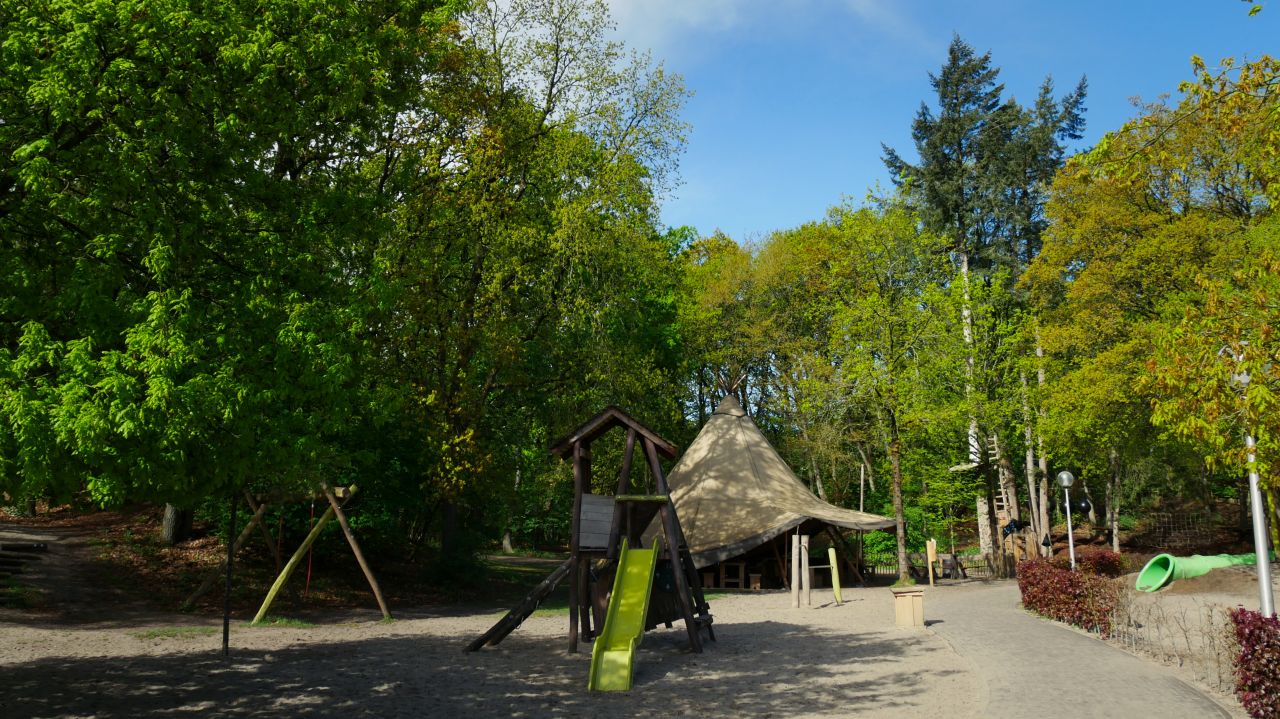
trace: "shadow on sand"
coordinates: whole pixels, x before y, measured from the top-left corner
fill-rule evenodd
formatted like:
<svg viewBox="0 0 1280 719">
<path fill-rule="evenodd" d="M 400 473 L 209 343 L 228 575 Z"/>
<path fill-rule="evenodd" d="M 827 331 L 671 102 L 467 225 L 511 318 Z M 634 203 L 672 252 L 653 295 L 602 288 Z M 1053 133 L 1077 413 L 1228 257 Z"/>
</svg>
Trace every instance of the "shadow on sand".
<svg viewBox="0 0 1280 719">
<path fill-rule="evenodd" d="M 53 658 L 0 667 L 0 715 L 8 717 L 50 717 L 72 715 L 115 717 L 222 716 L 407 717 L 660 716 L 755 717 L 830 714 L 912 713 L 919 679 L 906 660 L 943 649 L 939 643 L 920 636 L 891 633 L 844 634 L 768 621 L 717 626 L 719 639 L 700 655 L 683 651 L 683 631 L 650 632 L 636 660 L 635 686 L 629 693 L 589 694 L 585 688 L 590 653 L 567 655 L 561 638 L 513 636 L 497 648 L 464 655 L 460 636 L 417 634 L 328 643 L 306 640 L 276 650 L 234 649 L 228 661 L 215 652 L 120 658 Z"/>
</svg>

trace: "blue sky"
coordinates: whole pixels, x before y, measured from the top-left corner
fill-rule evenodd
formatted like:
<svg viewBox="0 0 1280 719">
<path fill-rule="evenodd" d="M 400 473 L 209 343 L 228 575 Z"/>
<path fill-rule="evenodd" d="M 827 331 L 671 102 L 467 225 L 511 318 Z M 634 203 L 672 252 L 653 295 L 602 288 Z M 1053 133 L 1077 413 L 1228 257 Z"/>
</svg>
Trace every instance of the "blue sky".
<svg viewBox="0 0 1280 719">
<path fill-rule="evenodd" d="M 1179 82 L 1190 77 L 1189 57 L 1198 53 L 1213 66 L 1224 57 L 1251 58 L 1280 52 L 1280 3 L 1270 3 L 1254 18 L 1241 0 L 1092 1 L 1038 0 L 1011 3 L 988 0 L 892 2 L 888 0 L 609 0 L 620 39 L 634 49 L 648 49 L 695 92 L 683 112 L 692 129 L 680 170 L 682 183 L 664 203 L 662 220 L 670 226 L 693 225 L 705 236 L 718 228 L 741 242 L 762 238 L 772 231 L 823 218 L 827 208 L 845 197 L 861 198 L 874 184 L 890 185 L 881 160 L 881 141 L 914 158 L 909 127 L 922 100 L 932 100 L 927 74 L 939 70 L 954 32 L 981 52 L 990 51 L 1008 93 L 1029 104 L 1046 74 L 1053 76 L 1060 97 L 1085 74 L 1089 81 L 1084 148 L 1134 115 L 1131 98 L 1153 99 L 1176 91 Z"/>
</svg>

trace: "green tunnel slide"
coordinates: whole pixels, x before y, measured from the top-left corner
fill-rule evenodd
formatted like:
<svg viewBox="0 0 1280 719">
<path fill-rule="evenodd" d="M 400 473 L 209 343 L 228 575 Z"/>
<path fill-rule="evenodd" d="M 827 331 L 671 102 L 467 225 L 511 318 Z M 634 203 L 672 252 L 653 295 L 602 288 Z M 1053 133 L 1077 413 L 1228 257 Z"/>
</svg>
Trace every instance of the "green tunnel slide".
<svg viewBox="0 0 1280 719">
<path fill-rule="evenodd" d="M 629 549 L 624 537 L 604 624 L 594 642 L 589 676 L 588 689 L 596 691 L 628 691 L 632 685 L 634 655 L 643 635 L 655 568 L 660 544 L 656 538 L 652 548 Z"/>
<path fill-rule="evenodd" d="M 1253 553 L 1234 555 L 1195 555 L 1178 557 L 1168 554 L 1160 554 L 1152 558 L 1139 573 L 1135 584 L 1137 591 L 1154 592 L 1176 580 L 1201 576 L 1215 569 L 1230 566 L 1255 564 L 1258 557 Z"/>
</svg>

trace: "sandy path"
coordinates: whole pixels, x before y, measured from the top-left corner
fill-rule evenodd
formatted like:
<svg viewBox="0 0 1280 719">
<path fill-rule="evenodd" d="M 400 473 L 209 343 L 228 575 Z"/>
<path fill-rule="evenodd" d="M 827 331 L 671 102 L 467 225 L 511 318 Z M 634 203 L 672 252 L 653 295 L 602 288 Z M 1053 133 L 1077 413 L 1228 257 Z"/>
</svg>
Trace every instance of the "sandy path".
<svg viewBox="0 0 1280 719">
<path fill-rule="evenodd" d="M 585 691 L 589 654 L 567 655 L 566 616 L 533 617 L 498 648 L 467 655 L 459 649 L 497 618 L 490 613 L 405 619 L 389 624 L 367 621 L 302 628 L 251 628 L 239 623 L 233 631 L 230 662 L 219 656 L 220 634 L 143 640 L 136 629 L 88 624 L 67 628 L 31 626 L 15 611 L 0 612 L 0 717 L 358 716 L 385 717 L 697 716 L 701 717 L 978 716 L 979 682 L 973 666 L 930 631 L 916 632 L 893 629 L 891 597 L 886 589 L 853 590 L 845 606 L 793 610 L 785 593 L 730 596 L 713 602 L 718 638 L 701 656 L 682 651 L 685 641 L 681 627 L 649 633 L 638 657 L 634 690 L 617 694 L 590 694 Z M 174 624 L 191 624 L 191 617 L 174 617 Z M 830 594 L 818 591 L 814 600 L 829 601 Z"/>
</svg>

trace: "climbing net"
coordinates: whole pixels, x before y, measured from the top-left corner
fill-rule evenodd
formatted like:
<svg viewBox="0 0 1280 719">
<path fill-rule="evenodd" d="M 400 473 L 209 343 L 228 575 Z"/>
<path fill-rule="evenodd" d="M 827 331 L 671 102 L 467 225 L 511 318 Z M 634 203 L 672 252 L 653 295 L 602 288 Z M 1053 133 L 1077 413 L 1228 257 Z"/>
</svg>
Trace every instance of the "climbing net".
<svg viewBox="0 0 1280 719">
<path fill-rule="evenodd" d="M 1201 545 L 1212 540 L 1215 527 L 1208 512 L 1184 512 L 1180 513 L 1152 513 L 1149 517 L 1151 530 L 1150 534 L 1154 546 L 1167 549 L 1184 549 Z"/>
</svg>

